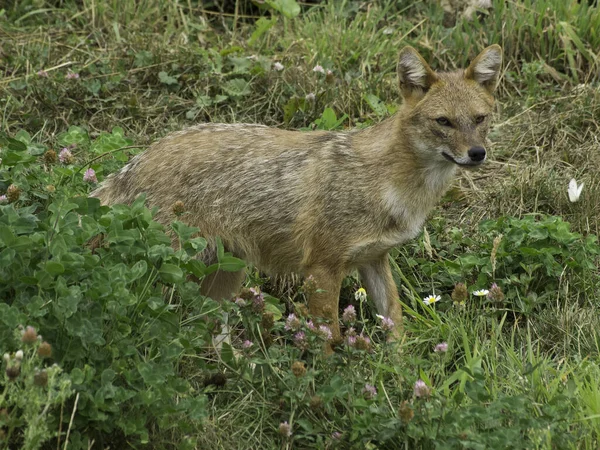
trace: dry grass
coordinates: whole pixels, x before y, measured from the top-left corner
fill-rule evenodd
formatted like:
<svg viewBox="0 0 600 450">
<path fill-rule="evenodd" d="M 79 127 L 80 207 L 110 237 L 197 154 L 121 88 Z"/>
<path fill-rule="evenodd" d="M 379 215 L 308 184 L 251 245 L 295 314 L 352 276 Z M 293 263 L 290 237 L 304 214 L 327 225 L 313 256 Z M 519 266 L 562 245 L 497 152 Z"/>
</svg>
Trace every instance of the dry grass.
<svg viewBox="0 0 600 450">
<path fill-rule="evenodd" d="M 476 216 L 489 218 L 501 215 L 521 216 L 525 214 L 541 213 L 561 216 L 572 223 L 574 229 L 586 234 L 598 234 L 600 230 L 600 218 L 597 207 L 600 194 L 600 93 L 591 86 L 580 86 L 549 98 L 541 97 L 539 101 L 513 115 L 501 114 L 492 133 L 494 143 L 492 160 L 482 171 L 466 173 L 462 185 L 467 200 L 471 205 Z M 586 184 L 579 202 L 571 203 L 568 198 L 567 187 L 571 177 Z M 508 111 L 515 111 L 520 108 L 513 98 L 508 100 L 511 104 Z"/>
</svg>

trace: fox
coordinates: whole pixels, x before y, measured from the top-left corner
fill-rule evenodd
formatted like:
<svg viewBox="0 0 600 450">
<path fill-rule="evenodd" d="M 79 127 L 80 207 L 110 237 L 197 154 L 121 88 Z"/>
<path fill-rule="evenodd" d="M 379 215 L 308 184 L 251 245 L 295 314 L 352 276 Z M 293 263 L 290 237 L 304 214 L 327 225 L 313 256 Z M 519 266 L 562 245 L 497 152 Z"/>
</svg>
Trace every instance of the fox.
<svg viewBox="0 0 600 450">
<path fill-rule="evenodd" d="M 130 204 L 143 192 L 148 206 L 158 209 L 154 219 L 167 226 L 176 219 L 172 204 L 181 201 L 185 206 L 184 222 L 199 229 L 199 234 L 212 243 L 199 257 L 208 265 L 216 262 L 215 241 L 219 238 L 227 251 L 273 276 L 293 275 L 312 278 L 317 288 L 307 298 L 310 316 L 329 324 L 334 340 L 340 338 L 339 316 L 339 295 L 344 276 L 357 271 L 361 282 L 379 314 L 391 319 L 395 325 L 394 336 L 401 336 L 402 312 L 399 293 L 393 277 L 388 254 L 390 250 L 414 238 L 420 233 L 428 215 L 443 195 L 460 169 L 475 169 L 485 163 L 487 138 L 494 110 L 495 97 L 502 61 L 502 48 L 495 43 L 481 51 L 466 69 L 446 72 L 434 71 L 414 47 L 406 46 L 398 54 L 397 73 L 402 103 L 395 114 L 370 127 L 347 131 L 300 131 L 280 129 L 257 124 L 201 124 L 167 135 L 133 158 L 119 171 L 107 177 L 90 196 L 100 199 L 103 205 Z M 219 301 L 232 298 L 242 288 L 246 270 L 235 272 L 217 271 L 201 280 L 201 294 Z"/>
</svg>

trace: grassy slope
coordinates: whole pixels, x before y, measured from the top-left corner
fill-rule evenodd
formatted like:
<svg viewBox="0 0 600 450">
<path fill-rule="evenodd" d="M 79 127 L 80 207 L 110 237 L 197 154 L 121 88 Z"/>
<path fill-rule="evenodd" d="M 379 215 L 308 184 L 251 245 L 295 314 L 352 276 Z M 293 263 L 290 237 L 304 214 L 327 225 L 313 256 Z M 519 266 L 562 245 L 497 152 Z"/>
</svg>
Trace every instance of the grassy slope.
<svg viewBox="0 0 600 450">
<path fill-rule="evenodd" d="M 6 9 L 1 25 L 0 71 L 0 125 L 9 135 L 25 128 L 39 142 L 53 147 L 56 134 L 75 124 L 87 127 L 92 135 L 119 125 L 134 142 L 144 145 L 175 129 L 201 121 L 258 122 L 276 126 L 305 127 L 318 118 L 326 106 L 349 115 L 349 127 L 380 120 L 364 97 L 372 93 L 391 106 L 398 98 L 394 69 L 396 52 L 404 43 L 412 44 L 441 69 L 461 67 L 485 45 L 498 41 L 506 51 L 505 76 L 501 86 L 497 124 L 492 135 L 493 161 L 482 171 L 463 174 L 443 207 L 435 211 L 437 245 L 442 249 L 451 244 L 451 227 L 474 234 L 479 220 L 501 216 L 545 213 L 563 216 L 577 232 L 598 234 L 600 227 L 600 100 L 599 81 L 600 11 L 560 0 L 494 2 L 494 12 L 480 21 L 461 22 L 449 29 L 442 27 L 443 12 L 425 2 L 397 2 L 367 6 L 354 1 L 305 9 L 303 16 L 289 21 L 279 16 L 274 28 L 250 42 L 257 11 L 246 4 L 221 16 L 183 2 L 162 6 L 162 2 L 147 0 L 115 7 L 108 1 L 85 2 L 79 7 L 59 1 L 46 10 L 37 1 Z M 598 372 L 598 283 L 591 282 L 583 291 L 562 290 L 544 313 L 512 322 L 494 321 L 475 310 L 438 319 L 410 322 L 403 352 L 418 360 L 437 342 L 447 340 L 453 350 L 454 364 L 481 367 L 491 393 L 522 394 L 541 405 L 549 402 L 567 386 L 587 437 L 581 448 L 596 448 L 600 429 L 598 419 L 586 419 L 600 412 L 600 394 L 596 388 Z M 277 445 L 272 434 L 276 420 L 266 393 L 243 385 L 213 400 L 214 418 L 198 438 L 200 448 L 209 443 L 225 448 Z M 402 263 L 418 246 L 400 251 L 400 267 L 419 292 L 428 291 L 435 281 Z M 295 115 L 289 124 L 284 124 L 283 106 L 294 96 L 302 98 L 310 92 L 317 94 L 316 104 Z M 580 203 L 570 204 L 565 189 L 571 176 L 586 183 Z M 250 82 L 244 95 L 234 96 L 227 83 L 238 78 Z M 265 72 L 247 66 L 243 58 L 252 54 L 264 59 Z M 317 63 L 334 71 L 333 84 L 311 71 Z M 368 377 L 380 376 L 382 368 L 369 360 L 361 370 Z M 281 73 L 270 69 L 269 64 L 278 60 L 286 67 Z M 81 74 L 78 80 L 64 79 L 68 69 Z M 41 69 L 48 71 L 48 79 L 35 74 Z"/>
</svg>

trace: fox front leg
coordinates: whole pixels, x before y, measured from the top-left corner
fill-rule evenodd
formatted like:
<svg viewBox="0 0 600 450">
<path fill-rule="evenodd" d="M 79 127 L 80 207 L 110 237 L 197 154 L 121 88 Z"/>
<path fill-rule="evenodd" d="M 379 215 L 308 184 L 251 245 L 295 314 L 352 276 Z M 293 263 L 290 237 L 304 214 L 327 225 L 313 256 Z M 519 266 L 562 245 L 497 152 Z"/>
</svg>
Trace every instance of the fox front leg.
<svg viewBox="0 0 600 450">
<path fill-rule="evenodd" d="M 395 324 L 391 335 L 396 339 L 400 337 L 402 328 L 402 314 L 397 287 L 394 281 L 389 261 L 389 259 L 387 251 L 384 255 L 359 269 L 359 273 L 361 280 L 365 286 L 367 293 L 369 299 L 373 301 L 379 314 L 385 317 L 389 317 Z"/>
</svg>

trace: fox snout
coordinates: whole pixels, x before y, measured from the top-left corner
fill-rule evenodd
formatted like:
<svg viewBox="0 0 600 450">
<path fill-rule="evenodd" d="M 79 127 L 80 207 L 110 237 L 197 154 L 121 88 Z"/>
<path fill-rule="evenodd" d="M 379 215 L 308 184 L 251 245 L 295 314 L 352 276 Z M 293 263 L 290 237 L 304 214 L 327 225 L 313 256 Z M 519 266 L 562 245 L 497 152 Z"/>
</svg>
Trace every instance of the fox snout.
<svg viewBox="0 0 600 450">
<path fill-rule="evenodd" d="M 484 163 L 486 158 L 486 149 L 483 147 L 478 145 L 470 147 L 465 156 L 454 156 L 450 154 L 445 151 L 442 152 L 442 156 L 451 162 L 459 166 L 472 167 L 478 166 Z"/>
<path fill-rule="evenodd" d="M 472 162 L 477 163 L 481 163 L 485 160 L 486 156 L 486 149 L 480 146 L 474 146 L 468 150 L 468 156 Z"/>
</svg>

